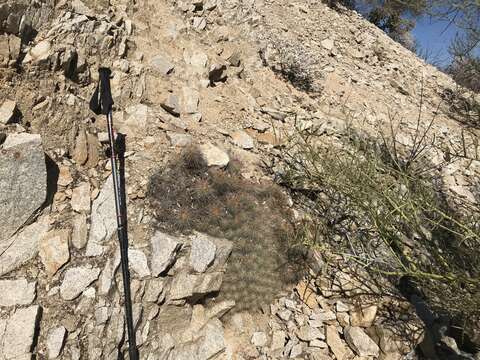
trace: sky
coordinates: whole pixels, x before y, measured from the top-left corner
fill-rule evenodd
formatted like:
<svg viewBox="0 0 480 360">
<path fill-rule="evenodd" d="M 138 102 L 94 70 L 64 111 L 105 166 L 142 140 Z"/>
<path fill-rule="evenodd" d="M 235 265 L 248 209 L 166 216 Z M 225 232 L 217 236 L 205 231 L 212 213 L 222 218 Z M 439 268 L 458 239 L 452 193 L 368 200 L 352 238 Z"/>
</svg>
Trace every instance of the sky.
<svg viewBox="0 0 480 360">
<path fill-rule="evenodd" d="M 450 24 L 450 27 L 448 21 L 443 21 L 436 19 L 432 19 L 427 16 L 416 19 L 416 26 L 412 32 L 413 35 L 418 42 L 422 49 L 427 50 L 431 55 L 432 59 L 429 59 L 429 63 L 433 61 L 438 62 L 439 65 L 444 66 L 450 64 L 451 58 L 448 52 L 449 45 L 455 37 L 457 30 L 455 24 Z"/>
</svg>

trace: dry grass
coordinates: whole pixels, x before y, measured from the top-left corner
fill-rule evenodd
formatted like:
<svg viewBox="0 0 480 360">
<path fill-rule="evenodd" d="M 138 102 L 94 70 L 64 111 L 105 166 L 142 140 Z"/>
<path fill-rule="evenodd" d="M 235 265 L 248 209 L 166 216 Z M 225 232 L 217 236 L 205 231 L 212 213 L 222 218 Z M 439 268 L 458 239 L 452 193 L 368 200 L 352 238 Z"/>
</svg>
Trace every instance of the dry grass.
<svg viewBox="0 0 480 360">
<path fill-rule="evenodd" d="M 258 184 L 246 180 L 239 174 L 240 162 L 234 161 L 225 169 L 208 168 L 200 153 L 194 148 L 190 148 L 161 169 L 151 178 L 148 197 L 159 228 L 170 233 L 188 233 L 194 230 L 217 237 L 229 239 L 235 244 L 228 266 L 220 296 L 237 301 L 237 311 L 258 308 L 263 304 L 268 304 L 293 278 L 298 258 L 292 255 L 292 240 L 295 232 L 292 223 L 292 215 L 285 196 L 277 185 L 271 184 Z"/>
</svg>

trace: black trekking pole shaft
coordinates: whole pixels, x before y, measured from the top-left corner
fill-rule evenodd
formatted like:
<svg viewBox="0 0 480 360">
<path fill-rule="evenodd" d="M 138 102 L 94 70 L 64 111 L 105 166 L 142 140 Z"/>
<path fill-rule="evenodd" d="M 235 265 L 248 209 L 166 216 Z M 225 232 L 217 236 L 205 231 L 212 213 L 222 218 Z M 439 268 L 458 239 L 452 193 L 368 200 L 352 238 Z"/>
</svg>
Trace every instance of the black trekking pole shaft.
<svg viewBox="0 0 480 360">
<path fill-rule="evenodd" d="M 117 165 L 117 158 L 115 141 L 115 137 L 113 129 L 113 122 L 111 110 L 107 113 L 107 125 L 110 147 L 110 156 L 114 189 L 117 224 L 117 232 L 120 246 L 121 262 L 124 292 L 124 302 L 128 336 L 129 348 L 129 354 L 130 360 L 138 360 L 138 352 L 136 344 L 136 336 L 133 321 L 133 316 L 130 286 L 130 277 L 128 263 L 128 237 L 126 229 L 126 216 L 123 212 L 125 208 L 121 191 L 121 187 L 120 176 Z"/>
</svg>

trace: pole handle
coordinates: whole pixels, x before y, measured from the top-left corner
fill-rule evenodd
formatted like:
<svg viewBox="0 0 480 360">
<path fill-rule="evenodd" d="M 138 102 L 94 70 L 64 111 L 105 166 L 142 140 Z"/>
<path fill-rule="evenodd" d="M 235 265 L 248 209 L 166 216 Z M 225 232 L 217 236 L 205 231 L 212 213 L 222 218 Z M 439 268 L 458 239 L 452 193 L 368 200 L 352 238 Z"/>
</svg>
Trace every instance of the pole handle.
<svg viewBox="0 0 480 360">
<path fill-rule="evenodd" d="M 111 69 L 102 67 L 99 70 L 99 81 L 90 101 L 89 106 L 92 111 L 97 115 L 102 114 L 107 115 L 111 110 L 114 103 L 111 92 L 110 80 L 111 74 Z"/>
</svg>

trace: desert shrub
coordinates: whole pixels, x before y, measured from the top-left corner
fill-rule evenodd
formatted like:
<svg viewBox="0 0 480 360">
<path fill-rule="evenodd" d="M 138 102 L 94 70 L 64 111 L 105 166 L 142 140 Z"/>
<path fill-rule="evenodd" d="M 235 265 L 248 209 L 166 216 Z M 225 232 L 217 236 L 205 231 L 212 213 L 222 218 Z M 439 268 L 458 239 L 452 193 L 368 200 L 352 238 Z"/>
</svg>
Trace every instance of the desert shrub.
<svg viewBox="0 0 480 360">
<path fill-rule="evenodd" d="M 148 198 L 159 228 L 170 233 L 180 233 L 187 234 L 195 230 L 216 237 L 229 239 L 235 244 L 228 264 L 220 294 L 222 298 L 236 300 L 236 310 L 254 309 L 272 301 L 292 279 L 299 268 L 294 265 L 299 259 L 292 255 L 292 242 L 294 231 L 291 214 L 286 197 L 278 186 L 271 184 L 257 184 L 243 178 L 239 171 L 241 164 L 237 161 L 232 161 L 226 169 L 208 168 L 199 151 L 195 148 L 189 148 L 154 174 L 150 181 Z"/>
<path fill-rule="evenodd" d="M 333 251 L 346 257 L 371 272 L 373 277 L 384 276 L 385 280 L 397 282 L 401 279 L 409 279 L 421 292 L 432 309 L 449 316 L 470 332 L 478 331 L 480 316 L 480 223 L 478 206 L 462 201 L 454 211 L 442 189 L 441 179 L 434 176 L 434 167 L 429 164 L 429 152 L 436 144 L 429 140 L 430 125 L 419 126 L 410 147 L 400 145 L 393 127 L 391 133 L 380 136 L 380 140 L 363 135 L 351 130 L 340 143 L 326 144 L 316 128 L 298 129 L 287 148 L 282 183 L 298 195 L 293 198 L 297 203 L 310 209 L 316 232 L 315 237 L 330 243 Z"/>
</svg>

